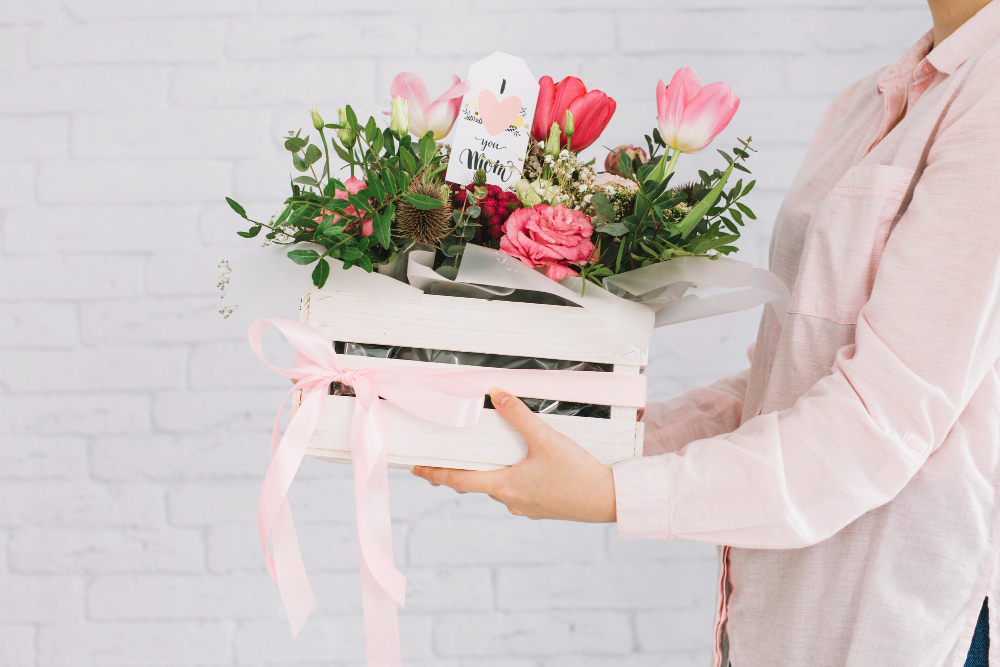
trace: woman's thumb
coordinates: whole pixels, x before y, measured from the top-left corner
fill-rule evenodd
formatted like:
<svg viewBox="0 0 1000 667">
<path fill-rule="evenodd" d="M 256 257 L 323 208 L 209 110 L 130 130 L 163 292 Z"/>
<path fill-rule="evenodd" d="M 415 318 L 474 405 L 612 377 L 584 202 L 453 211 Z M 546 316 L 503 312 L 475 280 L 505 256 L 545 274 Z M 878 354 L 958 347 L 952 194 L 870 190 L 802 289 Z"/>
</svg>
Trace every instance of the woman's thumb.
<svg viewBox="0 0 1000 667">
<path fill-rule="evenodd" d="M 551 431 L 551 427 L 546 424 L 519 399 L 511 394 L 498 388 L 492 388 L 489 393 L 494 407 L 525 439 L 529 444 L 533 444 Z"/>
</svg>

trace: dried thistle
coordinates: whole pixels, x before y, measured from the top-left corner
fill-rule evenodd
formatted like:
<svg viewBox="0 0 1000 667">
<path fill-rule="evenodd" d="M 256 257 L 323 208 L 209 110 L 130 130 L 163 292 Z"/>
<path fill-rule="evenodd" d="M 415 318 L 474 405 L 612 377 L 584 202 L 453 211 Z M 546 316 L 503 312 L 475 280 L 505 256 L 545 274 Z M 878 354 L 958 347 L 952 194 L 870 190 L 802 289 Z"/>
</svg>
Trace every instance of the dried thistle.
<svg viewBox="0 0 1000 667">
<path fill-rule="evenodd" d="M 423 195 L 442 201 L 443 205 L 435 209 L 423 210 L 410 203 L 405 197 L 398 200 L 395 220 L 398 233 L 404 237 L 413 239 L 418 242 L 432 244 L 446 236 L 451 228 L 452 208 L 450 202 L 450 188 L 445 183 L 437 183 L 421 180 L 415 180 L 408 189 L 408 193 Z"/>
</svg>

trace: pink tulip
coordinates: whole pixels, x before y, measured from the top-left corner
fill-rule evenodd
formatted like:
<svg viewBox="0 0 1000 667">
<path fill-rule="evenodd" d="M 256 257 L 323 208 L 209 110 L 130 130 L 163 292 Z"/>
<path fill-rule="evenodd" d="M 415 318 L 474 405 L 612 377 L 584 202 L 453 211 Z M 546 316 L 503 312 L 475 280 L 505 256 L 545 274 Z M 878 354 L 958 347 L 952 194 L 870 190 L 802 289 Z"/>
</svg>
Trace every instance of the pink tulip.
<svg viewBox="0 0 1000 667">
<path fill-rule="evenodd" d="M 428 131 L 432 131 L 435 140 L 443 139 L 451 130 L 459 114 L 463 96 L 470 86 L 470 82 L 461 80 L 458 76 L 452 75 L 451 86 L 433 102 L 430 102 L 426 85 L 418 75 L 408 72 L 402 72 L 395 77 L 390 88 L 391 98 L 403 97 L 409 101 L 409 132 L 416 137 L 423 137 Z"/>
<path fill-rule="evenodd" d="M 684 153 L 696 153 L 705 148 L 730 122 L 739 106 L 739 98 L 733 96 L 731 89 L 724 83 L 718 82 L 703 86 L 692 68 L 682 68 L 675 73 L 668 87 L 662 79 L 658 82 L 656 92 L 659 132 L 664 142 L 670 147 Z"/>
</svg>

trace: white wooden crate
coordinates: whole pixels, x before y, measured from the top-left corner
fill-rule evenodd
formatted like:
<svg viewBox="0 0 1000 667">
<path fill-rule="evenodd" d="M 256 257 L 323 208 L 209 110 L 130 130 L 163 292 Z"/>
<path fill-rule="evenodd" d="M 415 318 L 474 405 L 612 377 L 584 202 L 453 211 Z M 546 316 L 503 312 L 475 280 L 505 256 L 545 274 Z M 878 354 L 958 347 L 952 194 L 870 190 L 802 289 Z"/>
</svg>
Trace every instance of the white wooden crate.
<svg viewBox="0 0 1000 667">
<path fill-rule="evenodd" d="M 395 301 L 340 293 L 304 295 L 299 318 L 332 341 L 336 341 L 611 364 L 615 373 L 638 374 L 646 362 L 645 352 L 619 338 L 611 327 L 584 308 L 432 295 L 424 295 L 419 302 Z M 426 422 L 384 402 L 388 465 L 402 467 L 424 465 L 466 469 L 489 470 L 509 466 L 523 459 L 527 449 L 522 437 L 493 410 L 485 409 L 478 425 L 471 428 L 453 428 Z M 607 465 L 642 456 L 643 425 L 636 421 L 638 405 L 611 406 L 609 419 L 558 415 L 539 415 L 544 421 L 582 445 Z M 350 428 L 354 397 L 329 396 L 307 453 L 312 457 L 337 461 L 350 461 Z M 342 355 L 341 363 L 358 368 L 381 365 L 426 363 L 422 362 Z"/>
</svg>

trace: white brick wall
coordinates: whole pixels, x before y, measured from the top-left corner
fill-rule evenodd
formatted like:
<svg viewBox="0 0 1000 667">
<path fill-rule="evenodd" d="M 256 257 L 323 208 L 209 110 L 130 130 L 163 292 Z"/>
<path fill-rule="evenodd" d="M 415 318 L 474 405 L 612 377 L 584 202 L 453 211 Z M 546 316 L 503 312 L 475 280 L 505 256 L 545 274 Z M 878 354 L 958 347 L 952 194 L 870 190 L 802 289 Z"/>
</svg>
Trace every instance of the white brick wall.
<svg viewBox="0 0 1000 667">
<path fill-rule="evenodd" d="M 244 332 L 215 316 L 214 262 L 247 247 L 233 234 L 240 222 L 221 199 L 236 195 L 255 215 L 268 215 L 284 192 L 289 165 L 278 139 L 287 129 L 310 125 L 306 108 L 317 103 L 328 118 L 346 101 L 368 114 L 386 106 L 390 78 L 403 69 L 420 72 L 435 88 L 496 48 L 525 56 L 536 75 L 578 75 L 617 98 L 619 109 L 601 144 L 613 145 L 642 136 L 654 123 L 654 83 L 680 66 L 693 65 L 705 80 L 727 80 L 744 101 L 721 146 L 752 132 L 759 152 L 751 164 L 761 182 L 752 199 L 762 221 L 743 241 L 743 257 L 762 266 L 770 224 L 821 112 L 838 88 L 902 53 L 930 24 L 922 0 L 511 0 L 501 5 L 440 0 L 425 3 L 255 0 L 0 0 L 0 582 L 0 667 L 361 664 L 363 647 L 350 477 L 347 467 L 307 460 L 292 493 L 303 549 L 319 598 L 318 610 L 294 643 L 262 561 L 254 523 L 257 491 L 266 465 L 269 426 L 283 383 L 260 368 L 247 350 Z M 683 667 L 706 664 L 714 593 L 715 551 L 706 545 L 621 542 L 610 527 L 523 520 L 484 498 L 459 496 L 394 471 L 392 478 L 396 550 L 410 583 L 402 624 L 407 665 L 455 667 Z M 658 334 L 649 371 L 655 398 L 739 370 L 756 327 L 756 311 Z M 682 172 L 713 162 L 713 151 L 681 163 Z"/>
</svg>

